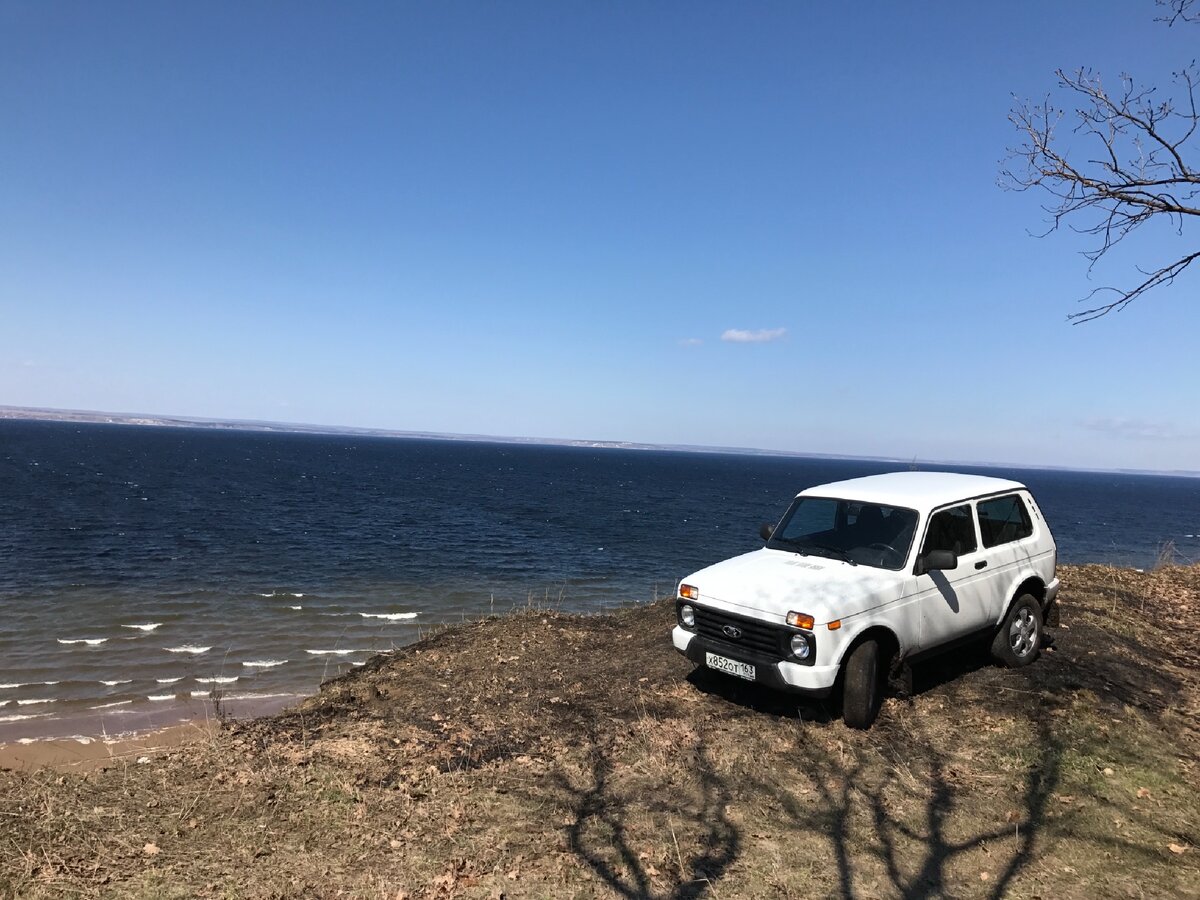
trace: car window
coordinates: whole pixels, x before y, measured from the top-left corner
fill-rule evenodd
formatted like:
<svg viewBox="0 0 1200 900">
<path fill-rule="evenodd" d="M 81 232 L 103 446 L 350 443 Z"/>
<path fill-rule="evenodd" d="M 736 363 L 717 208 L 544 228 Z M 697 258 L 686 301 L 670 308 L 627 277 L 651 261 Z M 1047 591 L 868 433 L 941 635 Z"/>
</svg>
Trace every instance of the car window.
<svg viewBox="0 0 1200 900">
<path fill-rule="evenodd" d="M 905 563 L 912 540 L 918 515 L 913 510 L 885 505 L 820 497 L 804 496 L 796 499 L 767 544 L 769 548 L 814 555 L 826 556 L 852 563 L 897 570 Z"/>
<path fill-rule="evenodd" d="M 935 550 L 947 550 L 961 556 L 974 552 L 977 548 L 975 531 L 969 504 L 959 506 L 934 513 L 931 517 L 922 551 L 922 555 Z"/>
<path fill-rule="evenodd" d="M 983 546 L 988 548 L 1029 537 L 1033 531 L 1031 518 L 1025 505 L 1019 495 L 1009 495 L 977 502 L 977 506 Z"/>
</svg>

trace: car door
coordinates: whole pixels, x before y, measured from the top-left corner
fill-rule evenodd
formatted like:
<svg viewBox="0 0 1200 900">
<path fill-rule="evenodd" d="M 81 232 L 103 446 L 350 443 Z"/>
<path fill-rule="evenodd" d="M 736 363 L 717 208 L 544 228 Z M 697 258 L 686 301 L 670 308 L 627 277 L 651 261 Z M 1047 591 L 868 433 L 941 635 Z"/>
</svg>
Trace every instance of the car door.
<svg viewBox="0 0 1200 900">
<path fill-rule="evenodd" d="M 1015 581 L 1022 573 L 1031 555 L 1031 548 L 1036 544 L 1033 521 L 1019 492 L 977 500 L 975 504 L 981 541 L 981 558 L 984 564 L 986 577 L 980 584 L 981 600 L 988 621 L 997 623 L 1003 614 Z"/>
<path fill-rule="evenodd" d="M 932 550 L 948 550 L 957 554 L 958 564 L 954 570 L 936 570 L 916 576 L 921 621 L 919 645 L 923 649 L 934 647 L 984 627 L 987 623 L 987 610 L 984 600 L 985 585 L 988 580 L 987 564 L 981 552 L 972 505 L 968 502 L 933 511 L 928 520 L 921 547 L 921 556 Z"/>
</svg>

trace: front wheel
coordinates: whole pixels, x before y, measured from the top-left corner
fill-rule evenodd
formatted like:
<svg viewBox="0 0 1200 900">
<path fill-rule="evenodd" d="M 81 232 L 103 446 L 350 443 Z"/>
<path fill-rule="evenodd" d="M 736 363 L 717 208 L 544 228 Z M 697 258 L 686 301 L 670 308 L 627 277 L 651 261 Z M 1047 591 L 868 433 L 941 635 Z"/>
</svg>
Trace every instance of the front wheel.
<svg viewBox="0 0 1200 900">
<path fill-rule="evenodd" d="M 846 724 L 852 728 L 867 729 L 873 724 L 879 711 L 881 698 L 879 668 L 879 646 L 877 641 L 869 639 L 859 644 L 851 653 L 845 665 L 843 692 L 843 717 Z"/>
<path fill-rule="evenodd" d="M 1037 658 L 1041 643 L 1043 624 L 1041 607 L 1037 599 L 1031 595 L 1026 594 L 1019 597 L 1013 604 L 995 635 L 992 645 L 992 655 L 1000 662 L 1012 668 L 1022 667 L 1031 663 Z"/>
</svg>

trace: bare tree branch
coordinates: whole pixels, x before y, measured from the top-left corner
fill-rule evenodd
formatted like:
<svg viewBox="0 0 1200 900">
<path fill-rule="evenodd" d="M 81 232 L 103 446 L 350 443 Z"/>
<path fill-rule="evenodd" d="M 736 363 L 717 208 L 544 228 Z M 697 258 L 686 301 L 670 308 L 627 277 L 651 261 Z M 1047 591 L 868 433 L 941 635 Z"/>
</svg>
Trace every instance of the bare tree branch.
<svg viewBox="0 0 1200 900">
<path fill-rule="evenodd" d="M 1194 9 L 1194 0 L 1156 0 L 1157 5 L 1166 9 L 1168 13 L 1155 19 L 1166 23 L 1170 26 L 1174 25 L 1177 21 L 1190 22 L 1200 21 L 1200 12 Z"/>
<path fill-rule="evenodd" d="M 1042 189 L 1052 198 L 1044 208 L 1051 218 L 1044 236 L 1066 224 L 1074 231 L 1098 238 L 1096 246 L 1084 254 L 1089 260 L 1089 271 L 1110 249 L 1147 222 L 1165 219 L 1182 235 L 1185 223 L 1200 215 L 1200 163 L 1193 140 L 1200 125 L 1196 94 L 1200 83 L 1200 71 L 1194 61 L 1174 75 L 1175 96 L 1160 99 L 1155 88 L 1138 86 L 1128 74 L 1120 76 L 1117 90 L 1110 92 L 1094 70 L 1057 71 L 1058 89 L 1072 100 L 1069 113 L 1046 100 L 1036 103 L 1015 99 L 1009 118 L 1021 135 L 1021 145 L 1011 149 L 1001 174 L 1001 186 L 1013 190 Z M 1102 287 L 1089 294 L 1085 301 L 1101 293 L 1115 293 L 1115 300 L 1068 316 L 1071 321 L 1085 322 L 1122 308 L 1151 289 L 1170 283 L 1199 256 L 1200 251 L 1140 272 L 1143 279 L 1130 289 Z M 1200 21 L 1200 11 L 1193 9 L 1194 0 L 1157 0 L 1171 15 L 1161 21 Z M 1064 119 L 1077 139 L 1070 151 L 1058 130 Z"/>
</svg>

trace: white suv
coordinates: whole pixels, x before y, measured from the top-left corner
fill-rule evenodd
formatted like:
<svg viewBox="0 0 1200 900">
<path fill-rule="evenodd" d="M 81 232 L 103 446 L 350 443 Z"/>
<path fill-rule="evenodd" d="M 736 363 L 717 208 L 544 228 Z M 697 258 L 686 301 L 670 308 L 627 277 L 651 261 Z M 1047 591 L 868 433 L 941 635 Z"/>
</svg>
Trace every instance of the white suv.
<svg viewBox="0 0 1200 900">
<path fill-rule="evenodd" d="M 823 697 L 841 683 L 844 720 L 853 727 L 868 728 L 878 712 L 885 677 L 919 656 L 983 634 L 992 635 L 991 653 L 1009 666 L 1023 666 L 1035 660 L 1058 590 L 1055 541 L 1029 490 L 1017 482 L 983 476 L 929 472 L 897 472 L 811 487 L 797 495 L 777 526 L 762 526 L 766 547 L 710 566 L 683 579 L 679 586 L 673 646 L 699 665 L 771 687 Z"/>
</svg>

